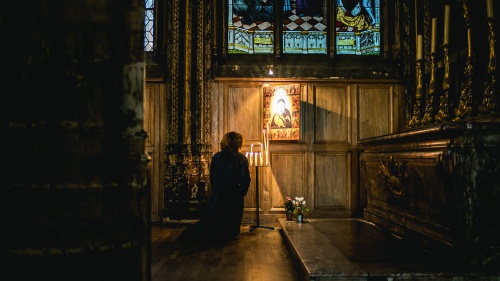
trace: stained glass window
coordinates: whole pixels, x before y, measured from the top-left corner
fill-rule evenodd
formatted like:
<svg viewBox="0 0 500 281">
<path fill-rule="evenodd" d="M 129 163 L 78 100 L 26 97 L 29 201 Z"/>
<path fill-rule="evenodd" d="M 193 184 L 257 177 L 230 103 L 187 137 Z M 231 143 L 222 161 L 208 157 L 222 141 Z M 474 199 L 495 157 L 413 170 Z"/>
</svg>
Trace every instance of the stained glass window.
<svg viewBox="0 0 500 281">
<path fill-rule="evenodd" d="M 274 25 L 273 0 L 253 0 L 249 1 L 243 0 L 229 0 L 228 19 L 228 54 L 270 54 L 274 53 L 274 36 L 273 31 Z"/>
<path fill-rule="evenodd" d="M 273 0 L 228 0 L 228 54 L 274 54 L 275 40 L 281 40 L 281 52 L 289 54 L 327 54 L 330 45 L 335 44 L 336 55 L 380 55 L 380 0 L 281 0 L 282 7 L 275 6 Z M 279 9 L 282 22 L 278 23 L 274 16 L 274 9 Z M 329 42 L 329 32 L 335 32 L 334 42 Z M 281 34 L 274 34 L 276 26 L 280 26 Z"/>
<path fill-rule="evenodd" d="M 328 30 L 326 1 L 322 0 L 283 0 L 283 53 L 296 54 L 327 54 L 327 35 Z"/>
<path fill-rule="evenodd" d="M 380 0 L 337 0 L 336 13 L 336 24 L 335 22 L 336 38 L 335 36 L 337 54 L 360 55 L 380 55 Z"/>
<path fill-rule="evenodd" d="M 145 6 L 144 27 L 144 51 L 153 51 L 154 41 L 154 4 L 155 0 L 145 0 Z"/>
</svg>

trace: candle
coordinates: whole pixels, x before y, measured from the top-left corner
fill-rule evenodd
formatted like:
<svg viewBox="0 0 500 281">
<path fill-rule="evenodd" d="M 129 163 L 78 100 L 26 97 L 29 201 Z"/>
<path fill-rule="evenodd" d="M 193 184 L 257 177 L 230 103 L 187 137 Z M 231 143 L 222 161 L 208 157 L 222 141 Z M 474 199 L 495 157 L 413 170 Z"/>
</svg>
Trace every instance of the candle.
<svg viewBox="0 0 500 281">
<path fill-rule="evenodd" d="M 494 17 L 493 12 L 493 0 L 486 0 L 487 13 L 487 17 L 489 18 L 493 18 Z"/>
<path fill-rule="evenodd" d="M 254 161 L 253 154 L 251 151 L 249 155 L 250 162 L 250 166 L 254 166 L 253 159 Z"/>
<path fill-rule="evenodd" d="M 264 128 L 263 133 L 263 138 L 264 148 L 266 148 L 266 131 Z"/>
<path fill-rule="evenodd" d="M 267 135 L 268 133 L 267 137 L 268 145 L 269 143 L 269 132 L 270 134 L 269 122 L 267 125 Z"/>
<path fill-rule="evenodd" d="M 266 131 L 266 151 L 270 150 L 269 149 L 269 136 L 270 132 L 268 128 Z"/>
<path fill-rule="evenodd" d="M 432 18 L 432 24 L 431 41 L 431 54 L 435 53 L 436 49 L 436 34 L 437 22 L 437 18 Z"/>
<path fill-rule="evenodd" d="M 264 150 L 266 150 L 266 152 L 269 146 L 269 136 L 267 134 L 267 130 L 264 130 L 265 134 L 264 133 L 265 138 L 264 145 Z"/>
<path fill-rule="evenodd" d="M 269 166 L 269 152 L 267 151 L 264 153 L 266 154 L 265 157 L 265 165 L 268 166 Z"/>
<path fill-rule="evenodd" d="M 251 149 L 250 153 L 253 153 L 253 148 L 254 144 L 251 144 Z"/>
<path fill-rule="evenodd" d="M 416 60 L 422 60 L 422 44 L 423 39 L 422 35 L 418 35 L 417 38 L 417 47 Z"/>
<path fill-rule="evenodd" d="M 265 151 L 267 151 L 269 146 L 269 131 L 267 130 L 265 130 L 266 134 L 265 149 Z"/>
<path fill-rule="evenodd" d="M 259 162 L 261 166 L 262 166 L 264 162 L 263 161 L 263 156 L 262 152 L 259 152 L 259 161 L 261 162 Z"/>
<path fill-rule="evenodd" d="M 265 150 L 267 151 L 269 148 L 269 130 L 266 130 L 266 135 Z"/>
<path fill-rule="evenodd" d="M 254 162 L 255 166 L 256 166 L 260 165 L 258 163 L 258 153 L 254 153 L 255 158 Z"/>
<path fill-rule="evenodd" d="M 449 36 L 449 29 L 450 11 L 450 5 L 445 5 L 444 20 L 444 32 L 443 45 L 447 45 L 448 44 Z"/>
</svg>

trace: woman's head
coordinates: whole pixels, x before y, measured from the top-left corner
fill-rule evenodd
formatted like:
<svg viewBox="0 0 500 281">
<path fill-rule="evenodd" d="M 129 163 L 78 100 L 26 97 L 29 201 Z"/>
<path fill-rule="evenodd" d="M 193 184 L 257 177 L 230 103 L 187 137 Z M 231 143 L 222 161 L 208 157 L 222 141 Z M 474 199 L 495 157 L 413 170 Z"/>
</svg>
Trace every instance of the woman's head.
<svg viewBox="0 0 500 281">
<path fill-rule="evenodd" d="M 243 143 L 243 136 L 240 134 L 236 132 L 232 131 L 225 134 L 222 139 L 220 143 L 221 150 L 227 148 L 231 149 L 238 152 L 241 148 Z"/>
</svg>

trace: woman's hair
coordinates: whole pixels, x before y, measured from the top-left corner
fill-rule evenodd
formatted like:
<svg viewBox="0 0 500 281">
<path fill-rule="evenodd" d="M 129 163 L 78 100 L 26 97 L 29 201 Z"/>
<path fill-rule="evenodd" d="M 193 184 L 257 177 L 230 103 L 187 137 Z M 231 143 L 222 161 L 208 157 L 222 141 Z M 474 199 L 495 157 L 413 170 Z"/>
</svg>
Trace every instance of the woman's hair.
<svg viewBox="0 0 500 281">
<path fill-rule="evenodd" d="M 225 134 L 222 139 L 220 143 L 220 146 L 221 150 L 228 148 L 238 152 L 242 146 L 243 142 L 243 136 L 239 133 L 233 131 Z"/>
</svg>

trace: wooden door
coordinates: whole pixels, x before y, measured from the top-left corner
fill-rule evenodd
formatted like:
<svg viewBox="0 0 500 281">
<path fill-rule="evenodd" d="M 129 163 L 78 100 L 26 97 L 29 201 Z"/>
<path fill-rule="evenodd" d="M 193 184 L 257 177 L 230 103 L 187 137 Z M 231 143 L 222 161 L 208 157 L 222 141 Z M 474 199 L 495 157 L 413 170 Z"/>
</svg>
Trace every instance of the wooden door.
<svg viewBox="0 0 500 281">
<path fill-rule="evenodd" d="M 146 131 L 147 135 L 145 143 L 145 148 L 149 161 L 151 204 L 151 218 L 153 222 L 160 220 L 164 202 L 163 196 L 162 179 L 163 163 L 161 155 L 164 155 L 164 149 L 161 145 L 165 129 L 163 128 L 165 112 L 162 100 L 163 100 L 162 91 L 164 92 L 165 85 L 160 83 L 155 83 L 147 82 L 145 86 L 144 97 L 144 114 L 143 118 L 144 124 L 144 130 Z"/>
</svg>

